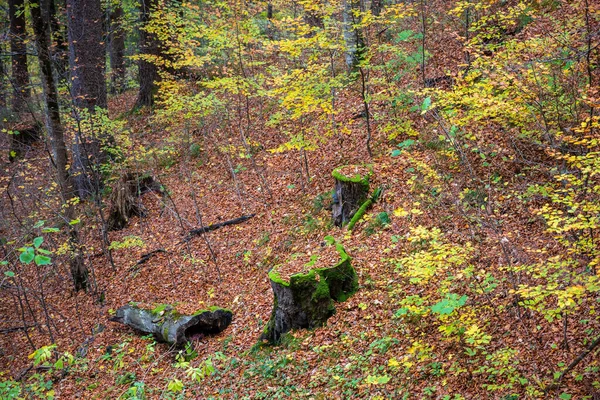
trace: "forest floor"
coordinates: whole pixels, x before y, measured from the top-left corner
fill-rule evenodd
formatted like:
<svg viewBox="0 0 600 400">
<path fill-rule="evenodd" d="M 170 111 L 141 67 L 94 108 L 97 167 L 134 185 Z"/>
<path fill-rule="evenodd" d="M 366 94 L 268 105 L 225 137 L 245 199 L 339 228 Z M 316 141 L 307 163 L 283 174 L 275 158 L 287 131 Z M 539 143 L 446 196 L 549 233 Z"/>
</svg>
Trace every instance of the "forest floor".
<svg viewBox="0 0 600 400">
<path fill-rule="evenodd" d="M 256 157 L 256 171 L 249 162 L 239 162 L 234 182 L 222 153 L 211 150 L 207 142 L 198 157 L 177 157 L 156 165 L 151 174 L 169 191 L 169 200 L 152 191 L 141 198 L 148 216 L 132 218 L 126 229 L 108 234 L 112 243 L 130 243 L 112 251 L 115 269 L 105 260 L 93 215 L 82 216 L 87 260 L 92 267 L 94 284 L 90 292 L 72 292 L 63 266 L 44 274 L 37 295 L 43 294 L 51 328 L 28 328 L 29 341 L 20 329 L 0 334 L 2 370 L 14 377 L 23 377 L 32 363 L 26 356 L 41 346 L 55 343 L 58 350 L 80 355 L 80 364 L 65 376 L 56 377 L 51 394 L 61 398 L 133 398 L 143 392 L 149 397 L 240 398 L 304 397 L 309 398 L 396 398 L 405 395 L 436 398 L 463 393 L 466 398 L 492 398 L 483 388 L 487 378 L 467 370 L 447 376 L 453 357 L 463 358 L 455 343 L 428 341 L 429 352 L 415 352 L 415 338 L 410 335 L 411 323 L 398 318 L 398 293 L 422 293 L 426 288 L 404 284 L 395 261 L 407 254 L 411 226 L 438 227 L 448 242 L 474 246 L 473 269 L 492 271 L 505 263 L 502 240 L 513 243 L 514 259 L 528 257 L 523 249 L 552 248 L 553 240 L 540 241 L 545 227 L 530 212 L 501 201 L 503 235 L 484 229 L 474 230 L 452 207 L 452 187 L 432 202 L 421 193 L 433 193 L 424 177 L 420 193 L 413 191 L 415 167 L 443 162 L 435 152 L 423 147 L 413 149 L 409 156 L 392 157 L 385 138 L 375 137 L 376 155 L 370 161 L 365 153 L 363 125 L 357 121 L 350 135 L 331 139 L 317 150 L 307 152 L 310 180 L 303 175 L 303 161 L 299 154 L 260 151 Z M 254 347 L 272 311 L 273 297 L 267 272 L 293 253 L 312 253 L 328 234 L 343 243 L 359 276 L 360 290 L 346 302 L 336 305 L 337 312 L 322 329 L 293 332 L 280 347 Z M 175 305 L 182 314 L 216 305 L 233 310 L 234 319 L 223 333 L 205 337 L 183 352 L 134 333 L 129 327 L 107 321 L 116 308 L 133 301 L 152 307 L 166 302 Z M 332 225 L 329 205 L 334 182 L 330 171 L 343 164 L 372 164 L 371 188 L 383 187 L 383 195 L 352 233 Z M 531 367 L 541 375 L 556 370 L 555 363 L 567 363 L 578 353 L 579 347 L 539 349 L 522 341 L 537 329 L 534 319 L 509 311 L 502 316 L 478 316 L 494 322 L 494 339 L 517 350 L 525 377 Z M 40 145 L 21 164 L 2 166 L 2 187 L 11 179 L 27 195 L 14 209 L 24 211 L 30 198 L 37 202 L 42 197 L 52 198 L 45 189 L 48 168 Z M 145 113 L 131 118 L 132 141 L 163 147 L 165 133 L 157 129 Z M 178 245 L 190 229 L 211 224 L 249 214 L 257 214 L 246 222 L 217 230 Z M 20 324 L 10 297 L 0 301 L 4 326 Z M 134 94 L 128 93 L 111 103 L 111 113 L 118 114 L 130 108 Z M 562 325 L 559 321 L 542 333 L 548 342 L 561 343 Z M 207 370 L 199 384 L 184 373 L 191 364 Z M 419 374 L 407 373 L 399 364 L 417 363 L 422 359 L 427 361 Z M 22 267 L 21 276 L 32 285 L 42 275 Z M 589 394 L 590 387 L 576 383 L 568 386 L 571 394 Z M 167 250 L 136 266 L 142 255 L 158 248 Z M 377 223 L 377 215 L 385 211 L 392 221 L 388 224 Z M 263 142 L 265 148 L 278 147 L 275 139 Z M 504 301 L 510 308 L 510 296 L 500 296 L 494 301 Z M 188 365 L 180 357 L 195 356 Z M 513 177 L 510 185 L 519 185 L 518 178 Z M 420 335 L 427 335 L 428 328 L 420 329 Z M 35 218 L 44 219 L 44 209 Z M 430 337 L 437 337 L 435 326 Z"/>
</svg>

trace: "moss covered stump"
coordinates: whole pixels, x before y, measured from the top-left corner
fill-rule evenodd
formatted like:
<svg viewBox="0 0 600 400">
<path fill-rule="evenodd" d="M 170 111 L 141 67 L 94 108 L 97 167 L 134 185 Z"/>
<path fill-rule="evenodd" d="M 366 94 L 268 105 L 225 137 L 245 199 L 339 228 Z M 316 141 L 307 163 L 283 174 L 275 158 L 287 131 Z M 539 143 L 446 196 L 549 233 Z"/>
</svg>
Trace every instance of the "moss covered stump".
<svg viewBox="0 0 600 400">
<path fill-rule="evenodd" d="M 312 329 L 325 325 L 326 321 L 335 313 L 334 302 L 343 302 L 358 290 L 358 279 L 355 271 L 351 264 L 351 259 L 340 244 L 336 244 L 336 249 L 340 257 L 339 262 L 331 267 L 317 268 L 310 269 L 308 272 L 291 275 L 288 280 L 282 278 L 277 267 L 273 268 L 269 274 L 274 295 L 274 304 L 271 317 L 260 339 L 273 344 L 279 343 L 281 335 L 293 329 Z"/>
<path fill-rule="evenodd" d="M 147 309 L 139 308 L 135 303 L 131 303 L 118 309 L 115 314 L 110 320 L 124 324 L 146 334 L 153 334 L 157 341 L 180 346 L 196 338 L 209 334 L 219 333 L 228 327 L 232 319 L 232 311 L 216 307 L 205 310 L 200 310 L 191 315 L 181 315 L 171 305 L 160 305 L 153 309 Z"/>
<path fill-rule="evenodd" d="M 339 227 L 346 225 L 366 200 L 369 192 L 369 179 L 371 175 L 371 171 L 368 167 L 348 165 L 334 169 L 332 175 L 335 180 L 335 187 L 333 197 L 332 215 L 335 225 Z"/>
</svg>

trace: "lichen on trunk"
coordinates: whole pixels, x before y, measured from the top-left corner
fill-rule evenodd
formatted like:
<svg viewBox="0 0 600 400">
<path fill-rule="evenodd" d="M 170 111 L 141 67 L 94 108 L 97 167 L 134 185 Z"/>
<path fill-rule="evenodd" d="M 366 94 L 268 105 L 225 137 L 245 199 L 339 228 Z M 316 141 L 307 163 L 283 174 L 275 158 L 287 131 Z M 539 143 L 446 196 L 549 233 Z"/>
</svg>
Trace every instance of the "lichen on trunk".
<svg viewBox="0 0 600 400">
<path fill-rule="evenodd" d="M 260 339 L 273 344 L 279 343 L 281 335 L 293 329 L 313 329 L 323 325 L 335 312 L 334 302 L 344 301 L 358 290 L 358 281 L 356 273 L 351 264 L 351 259 L 340 244 L 335 244 L 341 260 L 333 266 L 313 269 L 306 273 L 293 274 L 287 282 L 278 274 L 277 267 L 273 268 L 269 274 L 274 295 L 274 303 L 271 317 Z"/>
</svg>

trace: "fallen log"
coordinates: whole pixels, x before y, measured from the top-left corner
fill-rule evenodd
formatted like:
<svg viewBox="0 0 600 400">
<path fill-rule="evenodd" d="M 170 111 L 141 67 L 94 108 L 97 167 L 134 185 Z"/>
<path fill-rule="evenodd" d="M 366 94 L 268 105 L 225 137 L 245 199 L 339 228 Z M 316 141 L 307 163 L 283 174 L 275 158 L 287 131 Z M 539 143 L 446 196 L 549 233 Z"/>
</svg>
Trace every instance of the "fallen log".
<svg viewBox="0 0 600 400">
<path fill-rule="evenodd" d="M 189 232 L 187 237 L 183 239 L 181 243 L 189 242 L 193 237 L 198 236 L 203 234 L 220 228 L 225 226 L 243 223 L 248 220 L 255 216 L 255 214 L 249 214 L 251 215 L 246 215 L 230 220 L 219 223 L 209 225 L 194 229 Z"/>
<path fill-rule="evenodd" d="M 219 333 L 228 327 L 233 317 L 232 311 L 216 307 L 204 310 L 200 310 L 191 315 L 179 314 L 173 306 L 163 304 L 151 309 L 139 308 L 135 303 L 131 303 L 118 309 L 115 314 L 110 320 L 116 322 L 124 324 L 146 334 L 153 334 L 157 341 L 181 346 L 199 337 L 206 335 Z"/>
</svg>

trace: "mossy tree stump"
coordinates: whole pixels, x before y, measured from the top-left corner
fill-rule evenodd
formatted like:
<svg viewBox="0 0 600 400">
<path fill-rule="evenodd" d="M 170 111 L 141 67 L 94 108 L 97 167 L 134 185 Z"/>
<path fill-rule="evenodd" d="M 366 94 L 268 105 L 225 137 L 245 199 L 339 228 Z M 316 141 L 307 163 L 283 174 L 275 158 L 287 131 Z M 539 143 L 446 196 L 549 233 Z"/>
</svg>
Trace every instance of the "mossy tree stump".
<svg viewBox="0 0 600 400">
<path fill-rule="evenodd" d="M 312 269 L 308 272 L 292 275 L 287 282 L 278 274 L 277 267 L 273 268 L 269 274 L 274 295 L 274 304 L 271 317 L 260 339 L 273 344 L 279 343 L 281 335 L 293 329 L 313 329 L 323 325 L 335 312 L 334 302 L 343 302 L 358 290 L 358 279 L 355 271 L 351 264 L 351 259 L 340 244 L 336 244 L 336 249 L 342 259 L 338 263 L 330 267 Z"/>
<path fill-rule="evenodd" d="M 332 215 L 335 225 L 339 227 L 346 225 L 366 200 L 369 192 L 369 180 L 371 173 L 369 169 L 363 166 L 342 166 L 333 170 L 332 175 L 335 180 L 335 187 L 333 197 Z"/>
<path fill-rule="evenodd" d="M 135 303 L 131 303 L 118 309 L 115 314 L 110 320 L 124 324 L 138 331 L 148 334 L 153 334 L 157 341 L 180 346 L 196 338 L 209 334 L 216 334 L 227 328 L 231 322 L 233 314 L 230 310 L 215 307 L 205 310 L 200 310 L 191 315 L 183 315 L 178 313 L 173 306 L 162 304 L 153 309 L 147 309 L 139 308 Z"/>
</svg>

